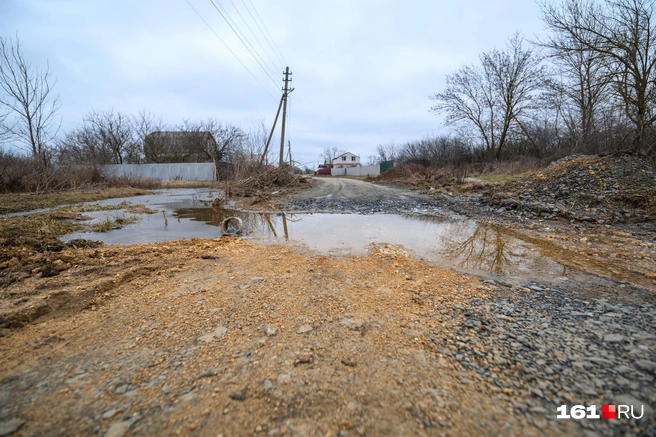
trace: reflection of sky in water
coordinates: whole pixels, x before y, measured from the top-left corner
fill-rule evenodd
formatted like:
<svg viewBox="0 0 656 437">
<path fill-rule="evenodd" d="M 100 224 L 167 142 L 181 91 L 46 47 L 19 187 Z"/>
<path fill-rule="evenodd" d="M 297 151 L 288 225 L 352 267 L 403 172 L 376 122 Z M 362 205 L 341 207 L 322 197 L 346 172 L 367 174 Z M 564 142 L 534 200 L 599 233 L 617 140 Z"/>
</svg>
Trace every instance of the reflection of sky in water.
<svg viewBox="0 0 656 437">
<path fill-rule="evenodd" d="M 366 254 L 373 244 L 386 244 L 400 245 L 417 255 L 438 264 L 472 272 L 503 274 L 525 279 L 556 278 L 570 273 L 562 266 L 540 253 L 539 248 L 512 236 L 502 229 L 478 224 L 471 220 L 420 216 L 339 214 L 269 214 L 227 210 L 215 210 L 208 206 L 212 196 L 205 190 L 169 190 L 153 196 L 142 196 L 125 199 L 111 199 L 100 203 L 118 204 L 123 201 L 134 204 L 141 203 L 160 212 L 151 215 L 141 214 L 139 223 L 105 233 L 78 233 L 67 235 L 62 239 L 83 238 L 103 241 L 108 244 L 125 244 L 197 238 L 215 238 L 220 236 L 219 224 L 228 216 L 237 216 L 244 221 L 244 238 L 266 243 L 296 243 L 308 250 L 326 254 L 343 255 L 352 254 L 357 255 Z M 129 215 L 120 210 L 87 214 L 99 221 L 106 217 Z"/>
</svg>

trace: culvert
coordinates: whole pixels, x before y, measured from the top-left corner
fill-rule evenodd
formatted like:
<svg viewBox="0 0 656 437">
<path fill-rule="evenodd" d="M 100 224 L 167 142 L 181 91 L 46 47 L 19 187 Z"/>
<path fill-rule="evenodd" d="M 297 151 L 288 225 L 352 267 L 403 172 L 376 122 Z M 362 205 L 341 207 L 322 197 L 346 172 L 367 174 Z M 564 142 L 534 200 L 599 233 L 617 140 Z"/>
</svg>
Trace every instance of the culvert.
<svg viewBox="0 0 656 437">
<path fill-rule="evenodd" d="M 223 235 L 235 235 L 241 233 L 242 229 L 243 223 L 241 219 L 237 217 L 229 217 L 222 221 L 221 227 L 221 231 Z"/>
</svg>

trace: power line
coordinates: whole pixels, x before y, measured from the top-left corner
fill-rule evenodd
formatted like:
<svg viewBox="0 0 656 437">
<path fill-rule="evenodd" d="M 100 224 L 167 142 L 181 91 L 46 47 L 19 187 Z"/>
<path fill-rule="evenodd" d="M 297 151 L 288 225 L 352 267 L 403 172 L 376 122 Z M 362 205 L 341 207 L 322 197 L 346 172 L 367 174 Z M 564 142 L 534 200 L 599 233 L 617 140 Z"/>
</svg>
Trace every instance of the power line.
<svg viewBox="0 0 656 437">
<path fill-rule="evenodd" d="M 267 50 L 260 41 L 256 34 L 252 30 L 247 21 L 242 15 L 237 7 L 233 1 L 234 0 L 229 0 L 235 10 L 244 23 L 251 34 L 255 39 L 257 43 L 264 52 L 264 53 L 270 62 L 270 66 L 271 64 L 274 68 L 274 72 L 279 68 L 270 56 Z"/>
<path fill-rule="evenodd" d="M 266 64 L 266 68 L 272 67 L 265 60 L 259 52 L 254 46 L 245 34 L 240 28 L 235 19 L 232 18 L 226 7 L 221 4 L 220 0 L 216 0 L 218 6 L 223 12 L 232 25 L 233 31 L 238 32 L 238 37 L 240 37 L 241 41 L 246 43 L 252 50 L 251 54 L 262 62 L 262 64 Z M 274 72 L 278 69 L 274 66 L 269 73 Z M 243 19 L 239 11 L 235 8 L 238 15 Z M 234 8 L 234 3 L 230 0 L 233 5 Z M 246 24 L 247 28 L 248 26 L 247 22 Z"/>
<path fill-rule="evenodd" d="M 256 24 L 261 33 L 265 36 L 265 39 L 271 48 L 279 59 L 284 65 L 282 66 L 289 65 L 280 51 L 275 41 L 272 37 L 267 28 L 256 9 L 251 0 L 249 2 L 255 13 L 259 19 L 266 32 L 266 35 L 249 10 L 244 0 L 242 0 L 246 8 Z M 266 37 L 268 33 L 268 38 Z"/>
<path fill-rule="evenodd" d="M 278 101 L 261 82 L 257 78 L 252 72 L 230 48 L 226 42 L 220 37 L 212 27 L 193 6 L 188 0 L 185 0 L 186 2 L 199 17 L 208 27 L 214 34 L 224 45 L 230 52 L 249 73 L 255 80 L 267 93 L 276 103 Z"/>
<path fill-rule="evenodd" d="M 214 0 L 209 0 L 212 4 L 232 30 L 238 38 L 260 66 L 265 73 L 277 87 L 278 85 L 277 83 L 262 64 L 257 58 L 235 29 L 230 23 L 226 17 L 217 6 L 214 2 Z M 220 4 L 218 0 L 217 1 Z"/>
</svg>

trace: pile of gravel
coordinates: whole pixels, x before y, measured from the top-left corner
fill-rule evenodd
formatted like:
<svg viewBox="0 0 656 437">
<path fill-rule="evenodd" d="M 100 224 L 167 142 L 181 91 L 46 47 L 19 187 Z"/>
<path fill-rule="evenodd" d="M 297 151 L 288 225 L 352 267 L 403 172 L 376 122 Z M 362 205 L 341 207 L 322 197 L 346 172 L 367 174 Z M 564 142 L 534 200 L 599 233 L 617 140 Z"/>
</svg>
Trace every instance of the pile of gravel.
<svg viewBox="0 0 656 437">
<path fill-rule="evenodd" d="M 529 211 L 540 217 L 549 218 L 559 216 L 575 220 L 603 223 L 652 220 L 656 219 L 656 172 L 653 165 L 640 156 L 629 154 L 615 154 L 602 156 L 571 156 L 555 162 L 543 170 L 525 178 L 510 182 L 499 188 L 484 193 L 483 200 L 502 207 L 525 212 Z"/>
</svg>

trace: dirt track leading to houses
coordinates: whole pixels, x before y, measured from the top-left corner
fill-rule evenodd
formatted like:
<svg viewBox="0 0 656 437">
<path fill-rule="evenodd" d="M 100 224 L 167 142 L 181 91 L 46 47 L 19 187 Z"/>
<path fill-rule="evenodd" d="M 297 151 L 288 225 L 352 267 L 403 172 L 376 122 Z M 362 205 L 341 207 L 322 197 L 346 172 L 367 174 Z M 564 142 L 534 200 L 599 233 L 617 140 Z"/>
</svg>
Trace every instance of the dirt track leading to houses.
<svg viewBox="0 0 656 437">
<path fill-rule="evenodd" d="M 365 198 L 369 201 L 384 200 L 394 198 L 404 198 L 411 194 L 408 190 L 365 182 L 361 180 L 355 179 L 331 177 L 316 177 L 313 189 L 302 191 L 292 197 L 295 199 L 316 199 L 324 197 L 350 199 L 360 199 Z"/>
<path fill-rule="evenodd" d="M 2 300 L 19 302 L 14 308 L 38 308 L 2 331 L 0 350 L 0 431 L 15 430 L 15 435 L 93 435 L 304 436 L 417 435 L 434 436 L 507 435 L 584 435 L 585 430 L 601 435 L 652 435 L 656 432 L 654 374 L 656 370 L 656 307 L 651 291 L 618 281 L 612 293 L 596 290 L 593 298 L 566 288 L 533 283 L 516 286 L 439 269 L 410 257 L 403 248 L 378 245 L 367 256 L 338 258 L 310 254 L 287 247 L 258 245 L 233 238 L 73 249 L 43 255 L 63 269 L 54 277 L 29 276 L 2 289 Z M 303 209 L 369 212 L 383 208 L 388 212 L 444 210 L 438 201 L 412 192 L 348 179 L 320 179 L 313 189 L 284 201 Z M 635 421 L 557 421 L 557 405 L 634 403 L 645 406 L 645 419 Z M 17 252 L 16 259 L 3 268 L 16 268 L 24 256 Z"/>
<path fill-rule="evenodd" d="M 311 188 L 291 195 L 285 198 L 281 208 L 287 210 L 336 213 L 344 212 L 351 213 L 408 213 L 424 206 L 429 205 L 435 210 L 439 209 L 439 204 L 431 200 L 429 196 L 421 195 L 406 189 L 376 184 L 356 179 L 331 177 L 318 177 Z"/>
</svg>

